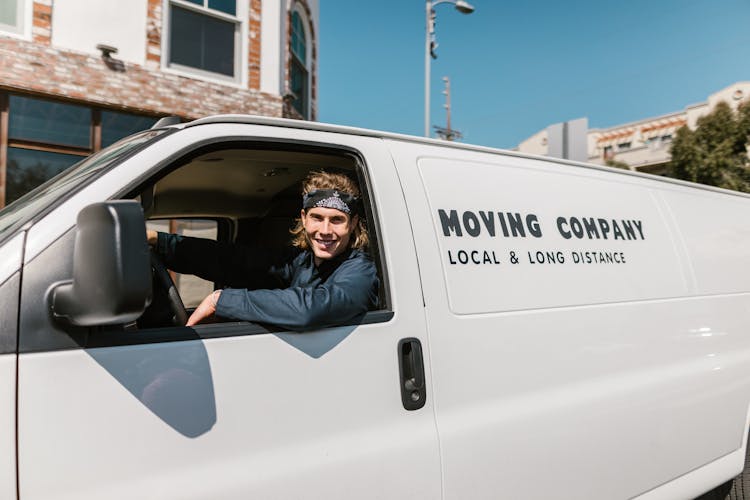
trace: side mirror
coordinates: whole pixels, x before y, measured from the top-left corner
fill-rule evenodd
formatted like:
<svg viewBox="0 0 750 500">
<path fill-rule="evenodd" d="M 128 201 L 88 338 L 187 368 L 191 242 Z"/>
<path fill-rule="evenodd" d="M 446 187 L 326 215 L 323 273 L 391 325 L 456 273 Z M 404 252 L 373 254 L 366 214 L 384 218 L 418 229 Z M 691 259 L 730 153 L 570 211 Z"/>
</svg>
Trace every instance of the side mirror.
<svg viewBox="0 0 750 500">
<path fill-rule="evenodd" d="M 51 305 L 54 318 L 80 326 L 122 324 L 134 321 L 141 315 L 151 300 L 151 283 L 150 258 L 142 209 L 137 201 L 111 201 L 89 205 L 81 210 L 77 219 L 73 267 L 73 280 L 59 283 L 53 286 L 51 297 Z"/>
</svg>

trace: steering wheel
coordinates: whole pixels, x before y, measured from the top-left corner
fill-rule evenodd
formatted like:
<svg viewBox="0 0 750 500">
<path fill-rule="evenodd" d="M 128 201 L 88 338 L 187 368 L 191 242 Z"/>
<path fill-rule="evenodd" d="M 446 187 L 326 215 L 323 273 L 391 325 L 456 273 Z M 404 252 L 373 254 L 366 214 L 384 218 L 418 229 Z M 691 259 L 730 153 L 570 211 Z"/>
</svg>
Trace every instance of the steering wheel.
<svg viewBox="0 0 750 500">
<path fill-rule="evenodd" d="M 152 250 L 150 250 L 151 266 L 154 272 L 156 279 L 166 293 L 168 298 L 169 308 L 173 314 L 172 319 L 172 323 L 177 326 L 183 326 L 187 323 L 188 315 L 185 307 L 178 292 L 175 284 L 170 274 L 160 257 Z"/>
</svg>

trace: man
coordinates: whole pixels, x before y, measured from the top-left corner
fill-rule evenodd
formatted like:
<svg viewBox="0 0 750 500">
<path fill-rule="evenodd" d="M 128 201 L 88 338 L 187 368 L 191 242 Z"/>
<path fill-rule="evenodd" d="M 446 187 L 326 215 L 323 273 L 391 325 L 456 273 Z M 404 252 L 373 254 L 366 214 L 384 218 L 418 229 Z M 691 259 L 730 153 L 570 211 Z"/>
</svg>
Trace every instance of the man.
<svg viewBox="0 0 750 500">
<path fill-rule="evenodd" d="M 237 287 L 217 290 L 206 297 L 189 318 L 186 326 L 192 326 L 214 315 L 226 318 L 271 324 L 293 330 L 303 330 L 343 324 L 363 314 L 377 303 L 378 280 L 375 265 L 364 251 L 369 242 L 366 226 L 360 216 L 361 206 L 358 186 L 345 175 L 314 171 L 303 183 L 303 206 L 296 227 L 292 230 L 294 250 L 289 254 L 275 259 L 263 253 L 238 246 L 221 244 L 213 241 L 148 231 L 148 241 L 164 259 L 166 266 L 178 272 L 194 274 L 208 280 Z M 256 287 L 258 283 L 265 283 L 265 288 Z"/>
</svg>

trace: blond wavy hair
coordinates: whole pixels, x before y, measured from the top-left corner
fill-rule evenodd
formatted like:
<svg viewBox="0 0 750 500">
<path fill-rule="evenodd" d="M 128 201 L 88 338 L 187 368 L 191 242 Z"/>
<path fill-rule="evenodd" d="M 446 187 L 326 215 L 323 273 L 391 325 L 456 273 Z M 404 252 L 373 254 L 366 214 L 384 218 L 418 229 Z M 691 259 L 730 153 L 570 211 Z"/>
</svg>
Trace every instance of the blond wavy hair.
<svg viewBox="0 0 750 500">
<path fill-rule="evenodd" d="M 351 179 L 345 175 L 341 174 L 322 171 L 312 171 L 303 182 L 302 187 L 302 196 L 316 189 L 334 189 L 351 195 L 356 197 L 360 197 L 360 191 L 357 184 Z M 365 250 L 369 244 L 369 237 L 365 222 L 362 216 L 364 214 L 359 214 L 358 221 L 351 234 L 349 246 L 354 249 L 360 249 Z M 292 242 L 293 245 L 302 249 L 307 250 L 311 249 L 304 227 L 301 217 L 296 219 L 295 227 L 290 230 L 293 237 Z"/>
</svg>

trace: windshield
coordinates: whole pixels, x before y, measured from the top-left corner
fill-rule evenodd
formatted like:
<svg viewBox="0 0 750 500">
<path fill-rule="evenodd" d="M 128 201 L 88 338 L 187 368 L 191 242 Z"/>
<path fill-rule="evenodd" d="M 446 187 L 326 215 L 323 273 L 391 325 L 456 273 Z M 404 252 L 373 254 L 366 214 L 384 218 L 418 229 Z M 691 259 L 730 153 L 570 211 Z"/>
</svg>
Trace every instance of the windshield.
<svg viewBox="0 0 750 500">
<path fill-rule="evenodd" d="M 11 234 L 12 230 L 25 223 L 51 206 L 71 192 L 84 185 L 86 180 L 93 177 L 97 173 L 118 162 L 138 150 L 147 143 L 165 133 L 168 129 L 161 129 L 142 132 L 124 139 L 88 157 L 11 203 L 0 211 L 0 241 Z"/>
</svg>

